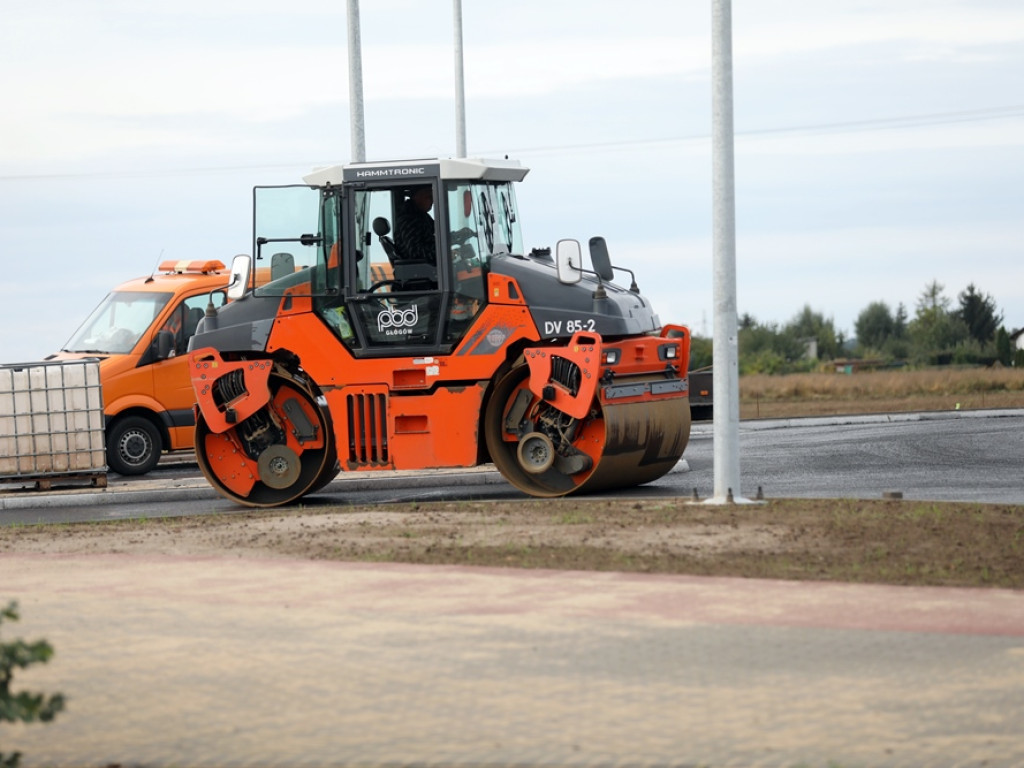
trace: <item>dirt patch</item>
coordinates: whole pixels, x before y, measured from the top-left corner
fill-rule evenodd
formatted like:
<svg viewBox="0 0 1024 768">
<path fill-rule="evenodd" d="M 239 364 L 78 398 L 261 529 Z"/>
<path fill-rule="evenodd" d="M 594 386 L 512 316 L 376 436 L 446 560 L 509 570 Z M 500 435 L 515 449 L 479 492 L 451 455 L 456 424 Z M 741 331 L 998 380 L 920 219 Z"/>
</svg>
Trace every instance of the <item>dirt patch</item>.
<svg viewBox="0 0 1024 768">
<path fill-rule="evenodd" d="M 428 503 L 358 507 L 344 506 L 187 518 L 0 528 L 0 551 L 27 553 L 152 553 L 228 557 L 258 557 L 585 570 L 603 570 L 923 585 L 982 586 L 1024 588 L 1024 506 L 876 500 L 769 500 L 762 504 L 722 505 L 693 504 L 687 499 L 629 500 L 563 499 L 546 501 Z"/>
</svg>

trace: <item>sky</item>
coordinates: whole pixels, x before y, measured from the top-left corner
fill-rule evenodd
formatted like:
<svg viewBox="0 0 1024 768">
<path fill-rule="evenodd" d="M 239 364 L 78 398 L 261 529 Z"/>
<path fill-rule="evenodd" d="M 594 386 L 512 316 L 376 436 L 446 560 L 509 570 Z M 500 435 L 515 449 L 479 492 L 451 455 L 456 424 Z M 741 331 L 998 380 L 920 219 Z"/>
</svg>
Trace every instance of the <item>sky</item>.
<svg viewBox="0 0 1024 768">
<path fill-rule="evenodd" d="M 314 167 L 351 161 L 346 2 L 342 0 L 146 0 L 5 0 L 0 42 L 0 363 L 36 361 L 60 348 L 105 294 L 119 282 L 151 272 L 162 259 L 222 259 L 251 251 L 252 186 L 295 183 Z M 737 310 L 763 323 L 786 324 L 807 305 L 852 337 L 857 315 L 874 301 L 913 311 L 927 284 L 938 280 L 951 304 L 970 283 L 995 301 L 1009 331 L 1024 326 L 1024 9 L 1019 0 L 732 0 Z M 531 170 L 517 192 L 527 247 L 552 246 L 560 238 L 606 237 L 613 262 L 632 269 L 664 321 L 685 323 L 698 335 L 713 335 L 711 2 L 687 0 L 462 0 L 467 155 L 518 159 Z M 361 0 L 360 11 L 366 158 L 374 160 L 454 156 L 456 139 L 453 1 L 445 0 Z"/>
</svg>

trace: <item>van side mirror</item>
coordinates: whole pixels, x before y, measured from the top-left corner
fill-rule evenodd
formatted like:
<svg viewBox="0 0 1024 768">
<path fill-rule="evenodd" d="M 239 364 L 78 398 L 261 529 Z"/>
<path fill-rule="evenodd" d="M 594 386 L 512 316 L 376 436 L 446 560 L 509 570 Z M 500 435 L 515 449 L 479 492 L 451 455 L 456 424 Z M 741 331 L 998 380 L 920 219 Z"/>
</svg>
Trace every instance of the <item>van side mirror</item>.
<svg viewBox="0 0 1024 768">
<path fill-rule="evenodd" d="M 157 360 L 164 360 L 169 358 L 175 346 L 175 341 L 174 334 L 168 330 L 159 330 L 155 336 L 155 355 Z"/>
<path fill-rule="evenodd" d="M 582 253 L 580 243 L 573 239 L 564 239 L 558 241 L 556 245 L 556 270 L 559 281 L 564 284 L 576 284 L 582 279 Z"/>
<path fill-rule="evenodd" d="M 238 254 L 233 259 L 230 272 L 230 277 L 227 289 L 227 295 L 229 300 L 236 300 L 241 298 L 245 293 L 250 283 L 251 277 L 252 261 L 250 256 L 246 254 Z"/>
</svg>

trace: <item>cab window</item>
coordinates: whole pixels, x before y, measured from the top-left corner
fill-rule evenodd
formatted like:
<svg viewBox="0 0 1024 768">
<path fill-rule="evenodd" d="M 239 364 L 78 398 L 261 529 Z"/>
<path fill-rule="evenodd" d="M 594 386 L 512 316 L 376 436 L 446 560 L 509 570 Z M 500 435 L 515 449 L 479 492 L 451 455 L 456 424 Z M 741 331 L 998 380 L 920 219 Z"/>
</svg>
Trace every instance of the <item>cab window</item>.
<svg viewBox="0 0 1024 768">
<path fill-rule="evenodd" d="M 304 186 L 254 187 L 254 244 L 255 264 L 254 277 L 257 295 L 280 295 L 287 291 L 293 295 L 316 295 L 329 291 L 332 287 L 327 285 L 324 220 L 331 206 L 320 207 L 320 191 Z"/>
<path fill-rule="evenodd" d="M 217 290 L 189 297 L 180 302 L 175 308 L 171 315 L 160 330 L 171 333 L 174 340 L 172 356 L 184 354 L 188 348 L 188 342 L 195 333 L 199 322 L 205 315 L 207 306 L 212 303 L 215 308 L 219 308 L 226 303 L 226 293 L 222 290 Z"/>
<path fill-rule="evenodd" d="M 430 184 L 360 190 L 354 193 L 354 232 L 361 256 L 356 264 L 357 274 L 356 286 L 360 293 L 384 293 L 438 290 L 436 225 L 433 214 L 433 190 Z"/>
<path fill-rule="evenodd" d="M 459 182 L 446 185 L 447 210 L 453 290 L 448 315 L 448 339 L 459 339 L 486 303 L 486 275 L 492 255 L 507 253 L 523 253 L 523 243 L 517 216 L 513 186 L 509 183 L 477 183 Z"/>
<path fill-rule="evenodd" d="M 85 321 L 65 347 L 64 351 L 112 354 L 124 354 L 131 352 L 143 334 L 161 313 L 172 296 L 168 292 L 116 291 L 109 294 Z"/>
<path fill-rule="evenodd" d="M 442 306 L 442 279 L 438 272 L 436 227 L 432 184 L 402 184 L 357 189 L 352 193 L 351 204 L 355 259 L 349 262 L 350 287 L 344 321 L 351 326 L 352 341 L 372 349 L 405 346 L 434 349 L 438 346 Z M 339 323 L 341 335 L 350 329 Z"/>
<path fill-rule="evenodd" d="M 450 258 L 452 274 L 452 295 L 449 308 L 447 337 L 452 340 L 460 338 L 486 303 L 486 269 L 491 251 L 482 236 L 487 209 L 480 202 L 487 199 L 487 195 L 480 196 L 474 193 L 479 186 L 466 183 L 448 184 L 447 193 L 448 228 L 450 243 Z"/>
</svg>

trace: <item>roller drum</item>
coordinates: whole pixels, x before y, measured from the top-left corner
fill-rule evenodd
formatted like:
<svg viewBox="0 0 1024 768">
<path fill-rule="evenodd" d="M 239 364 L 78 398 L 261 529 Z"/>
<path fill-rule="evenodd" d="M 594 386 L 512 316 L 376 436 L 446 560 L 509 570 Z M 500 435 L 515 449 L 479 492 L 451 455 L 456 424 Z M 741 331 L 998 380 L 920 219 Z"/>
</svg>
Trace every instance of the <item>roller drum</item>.
<svg viewBox="0 0 1024 768">
<path fill-rule="evenodd" d="M 308 387 L 302 380 L 276 369 L 267 383 L 273 393 L 269 404 L 247 420 L 220 434 L 211 431 L 201 413 L 197 421 L 195 442 L 197 462 L 205 477 L 222 495 L 244 505 L 254 507 L 275 507 L 292 502 L 323 487 L 339 473 L 331 422 Z M 257 447 L 246 431 L 257 418 L 261 423 L 277 428 L 278 436 L 266 445 Z M 265 427 L 264 432 L 273 436 L 274 429 Z"/>
<path fill-rule="evenodd" d="M 485 413 L 485 437 L 492 461 L 509 482 L 527 494 L 540 497 L 551 497 L 638 485 L 653 481 L 670 471 L 679 461 L 688 442 L 691 423 L 687 397 L 667 397 L 627 403 L 593 403 L 588 415 L 578 420 L 558 417 L 552 408 L 529 391 L 527 366 L 518 366 L 501 379 L 495 387 Z M 630 380 L 638 384 L 663 382 L 665 376 L 654 374 L 649 377 Z M 546 446 L 556 443 L 557 454 L 551 462 L 544 454 Z"/>
</svg>

